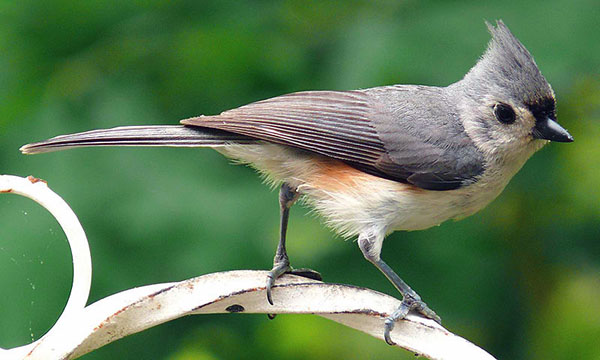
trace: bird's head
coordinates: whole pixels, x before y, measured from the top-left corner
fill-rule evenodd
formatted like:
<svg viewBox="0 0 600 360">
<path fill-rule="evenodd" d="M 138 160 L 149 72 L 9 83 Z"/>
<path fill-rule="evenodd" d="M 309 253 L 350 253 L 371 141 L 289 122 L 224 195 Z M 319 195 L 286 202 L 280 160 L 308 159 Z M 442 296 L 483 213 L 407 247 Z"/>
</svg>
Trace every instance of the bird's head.
<svg viewBox="0 0 600 360">
<path fill-rule="evenodd" d="M 478 62 L 455 87 L 460 98 L 459 107 L 466 131 L 481 149 L 501 159 L 514 157 L 525 160 L 549 141 L 572 142 L 574 138 L 556 122 L 556 102 L 554 93 L 550 85 L 541 73 L 530 53 L 510 31 L 502 21 L 498 21 L 495 27 L 487 23 L 492 38 L 485 53 Z"/>
</svg>

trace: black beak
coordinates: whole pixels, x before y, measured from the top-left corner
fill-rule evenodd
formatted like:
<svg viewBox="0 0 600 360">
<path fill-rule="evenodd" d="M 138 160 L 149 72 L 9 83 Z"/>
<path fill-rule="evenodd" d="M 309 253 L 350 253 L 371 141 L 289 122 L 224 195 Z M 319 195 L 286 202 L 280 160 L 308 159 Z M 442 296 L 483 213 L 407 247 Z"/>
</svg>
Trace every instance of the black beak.
<svg viewBox="0 0 600 360">
<path fill-rule="evenodd" d="M 573 142 L 573 137 L 562 127 L 553 119 L 547 116 L 546 118 L 536 121 L 536 124 L 533 129 L 532 134 L 534 138 L 538 139 L 542 139 L 559 142 Z"/>
</svg>

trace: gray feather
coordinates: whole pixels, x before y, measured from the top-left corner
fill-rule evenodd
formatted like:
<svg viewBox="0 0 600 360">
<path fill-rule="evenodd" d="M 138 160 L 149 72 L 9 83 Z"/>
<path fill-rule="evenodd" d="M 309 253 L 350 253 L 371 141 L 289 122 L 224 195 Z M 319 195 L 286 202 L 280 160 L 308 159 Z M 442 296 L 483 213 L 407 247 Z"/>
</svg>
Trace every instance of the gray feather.
<svg viewBox="0 0 600 360">
<path fill-rule="evenodd" d="M 456 108 L 457 101 L 446 88 L 409 85 L 398 85 L 365 90 L 379 103 L 371 122 L 378 132 L 382 141 L 385 145 L 387 156 L 380 158 L 377 166 L 390 172 L 404 174 L 407 182 L 422 188 L 433 190 L 451 190 L 474 182 L 483 171 L 485 167 L 483 155 L 465 131 Z"/>
<path fill-rule="evenodd" d="M 503 94 L 521 102 L 533 104 L 555 96 L 550 85 L 541 73 L 531 54 L 518 39 L 514 36 L 503 22 L 499 20 L 496 27 L 486 22 L 492 37 L 487 49 L 479 61 L 465 76 L 464 81 L 469 85 L 464 87 L 471 95 L 475 97 L 492 92 L 502 91 Z"/>
<path fill-rule="evenodd" d="M 127 126 L 108 129 L 102 129 L 72 134 L 58 136 L 44 141 L 25 145 L 20 150 L 25 154 L 35 154 L 56 151 L 71 148 L 95 146 L 162 146 L 185 147 L 211 147 L 222 146 L 229 143 L 251 143 L 256 141 L 245 136 L 207 128 L 202 129 L 176 125 L 167 126 L 158 125 L 154 126 Z"/>
<path fill-rule="evenodd" d="M 431 190 L 451 190 L 474 181 L 483 170 L 482 156 L 462 128 L 453 107 L 445 97 L 444 88 L 416 86 L 392 86 L 353 91 L 312 91 L 289 94 L 253 103 L 212 116 L 204 116 L 182 120 L 183 124 L 225 130 L 264 140 L 298 148 L 341 160 L 367 173 Z"/>
<path fill-rule="evenodd" d="M 349 162 L 367 163 L 375 161 L 385 149 L 376 132 L 369 123 L 369 98 L 365 93 L 358 91 L 337 92 L 333 91 L 309 91 L 285 95 L 257 102 L 224 112 L 216 116 L 204 116 L 183 120 L 181 124 L 214 128 L 237 133 L 269 141 L 300 148 Z"/>
</svg>

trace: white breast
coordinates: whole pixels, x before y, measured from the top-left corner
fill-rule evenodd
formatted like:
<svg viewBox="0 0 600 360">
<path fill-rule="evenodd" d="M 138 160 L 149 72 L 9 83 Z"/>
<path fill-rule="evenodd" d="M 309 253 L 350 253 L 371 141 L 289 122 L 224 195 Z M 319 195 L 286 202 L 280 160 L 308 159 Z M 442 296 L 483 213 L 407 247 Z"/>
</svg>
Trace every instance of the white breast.
<svg viewBox="0 0 600 360">
<path fill-rule="evenodd" d="M 269 143 L 261 143 L 254 145 L 232 145 L 217 149 L 229 157 L 251 165 L 265 175 L 268 181 L 275 185 L 284 182 L 297 187 L 308 203 L 325 219 L 326 223 L 343 236 L 348 237 L 356 235 L 369 228 L 377 227 L 384 229 L 386 233 L 396 230 L 414 230 L 425 229 L 451 219 L 463 218 L 480 210 L 498 196 L 513 175 L 518 171 L 525 161 L 511 162 L 512 166 L 496 164 L 493 171 L 487 169 L 476 183 L 460 189 L 447 191 L 432 191 L 420 189 L 413 186 L 373 176 L 359 171 L 341 162 L 316 156 L 287 147 Z"/>
</svg>

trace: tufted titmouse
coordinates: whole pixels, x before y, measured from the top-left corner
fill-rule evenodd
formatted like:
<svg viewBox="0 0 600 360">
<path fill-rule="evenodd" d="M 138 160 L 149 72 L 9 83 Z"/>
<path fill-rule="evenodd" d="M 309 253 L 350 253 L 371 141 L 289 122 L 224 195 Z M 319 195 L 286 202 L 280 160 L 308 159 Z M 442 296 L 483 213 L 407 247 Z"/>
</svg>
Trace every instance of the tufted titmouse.
<svg viewBox="0 0 600 360">
<path fill-rule="evenodd" d="M 446 87 L 407 85 L 385 86 L 353 91 L 310 91 L 294 93 L 256 102 L 212 116 L 201 116 L 182 120 L 180 126 L 129 126 L 58 136 L 48 140 L 23 146 L 21 150 L 25 155 L 86 146 L 162 146 L 211 147 L 229 157 L 253 166 L 275 183 L 280 184 L 281 230 L 273 267 L 267 279 L 267 298 L 272 304 L 271 289 L 277 278 L 291 269 L 285 246 L 289 208 L 302 195 L 326 220 L 331 227 L 345 237 L 358 236 L 358 244 L 365 258 L 382 271 L 403 296 L 401 306 L 386 319 L 384 336 L 387 342 L 393 344 L 389 334 L 395 322 L 413 310 L 439 322 L 439 318 L 421 299 L 380 257 L 384 237 L 392 231 L 425 229 L 447 220 L 466 217 L 483 208 L 498 195 L 531 155 L 549 141 L 572 142 L 572 136 L 556 122 L 554 93 L 528 51 L 511 33 L 501 20 L 494 26 L 487 24 L 492 36 L 487 51 L 463 79 Z"/>
</svg>

